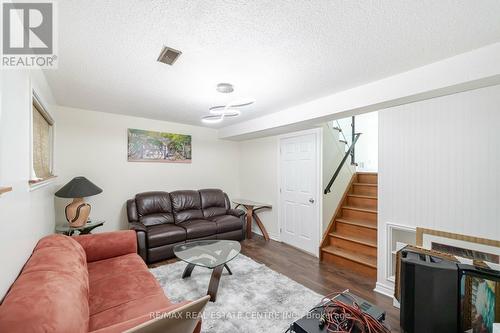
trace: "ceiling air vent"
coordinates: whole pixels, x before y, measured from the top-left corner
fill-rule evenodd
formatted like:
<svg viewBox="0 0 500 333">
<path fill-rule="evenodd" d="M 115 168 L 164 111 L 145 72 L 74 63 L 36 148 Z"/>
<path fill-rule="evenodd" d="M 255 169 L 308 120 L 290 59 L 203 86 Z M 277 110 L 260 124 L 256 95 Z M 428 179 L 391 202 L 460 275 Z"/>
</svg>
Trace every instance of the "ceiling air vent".
<svg viewBox="0 0 500 333">
<path fill-rule="evenodd" d="M 176 50 L 169 47 L 164 46 L 157 60 L 160 62 L 170 65 L 172 65 L 178 58 L 182 53 L 181 51 Z"/>
</svg>

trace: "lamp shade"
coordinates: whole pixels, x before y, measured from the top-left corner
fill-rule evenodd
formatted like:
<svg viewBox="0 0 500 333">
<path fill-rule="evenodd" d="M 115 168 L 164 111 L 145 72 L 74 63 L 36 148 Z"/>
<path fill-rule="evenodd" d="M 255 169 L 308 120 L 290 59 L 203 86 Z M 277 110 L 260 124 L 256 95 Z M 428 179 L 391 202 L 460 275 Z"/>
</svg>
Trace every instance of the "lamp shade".
<svg viewBox="0 0 500 333">
<path fill-rule="evenodd" d="M 55 193 L 55 196 L 63 198 L 81 198 L 96 195 L 102 192 L 102 189 L 97 186 L 84 177 L 79 176 L 74 178 L 68 183 Z"/>
</svg>

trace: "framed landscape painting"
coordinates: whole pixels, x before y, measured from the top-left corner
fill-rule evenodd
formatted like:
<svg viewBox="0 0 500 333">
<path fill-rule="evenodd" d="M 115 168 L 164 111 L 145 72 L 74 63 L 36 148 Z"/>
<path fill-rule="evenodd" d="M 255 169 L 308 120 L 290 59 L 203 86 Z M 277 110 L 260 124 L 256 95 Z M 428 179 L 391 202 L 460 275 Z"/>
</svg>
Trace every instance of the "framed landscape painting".
<svg viewBox="0 0 500 333">
<path fill-rule="evenodd" d="M 187 135 L 134 129 L 128 129 L 128 161 L 135 162 L 153 162 L 176 163 L 191 163 L 191 136 Z"/>
</svg>

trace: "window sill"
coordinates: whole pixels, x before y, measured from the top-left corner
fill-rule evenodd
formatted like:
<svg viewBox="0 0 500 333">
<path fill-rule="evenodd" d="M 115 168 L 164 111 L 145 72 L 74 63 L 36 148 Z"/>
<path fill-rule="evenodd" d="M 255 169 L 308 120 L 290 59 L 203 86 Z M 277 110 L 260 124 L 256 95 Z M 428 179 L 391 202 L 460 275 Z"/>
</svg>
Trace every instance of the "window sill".
<svg viewBox="0 0 500 333">
<path fill-rule="evenodd" d="M 28 182 L 30 187 L 30 191 L 33 191 L 51 184 L 52 183 L 56 180 L 57 176 L 51 176 L 49 177 L 37 180 L 29 180 Z"/>
<path fill-rule="evenodd" d="M 12 187 L 0 187 L 0 195 L 4 194 L 8 192 L 11 192 L 12 191 Z"/>
</svg>

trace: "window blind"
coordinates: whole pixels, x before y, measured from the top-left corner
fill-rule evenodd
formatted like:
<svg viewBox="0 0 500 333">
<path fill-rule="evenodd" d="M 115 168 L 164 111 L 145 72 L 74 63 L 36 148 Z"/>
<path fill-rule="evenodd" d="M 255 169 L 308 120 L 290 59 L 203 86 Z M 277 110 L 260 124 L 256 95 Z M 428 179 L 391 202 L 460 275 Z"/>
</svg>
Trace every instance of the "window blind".
<svg viewBox="0 0 500 333">
<path fill-rule="evenodd" d="M 33 167 L 36 177 L 44 179 L 52 176 L 51 169 L 51 154 L 52 146 L 51 139 L 51 130 L 52 124 L 47 119 L 36 103 L 33 103 L 33 121 L 32 119 L 33 126 Z"/>
</svg>

